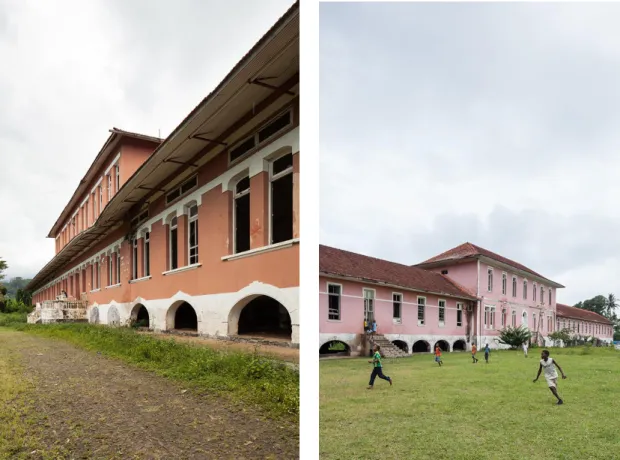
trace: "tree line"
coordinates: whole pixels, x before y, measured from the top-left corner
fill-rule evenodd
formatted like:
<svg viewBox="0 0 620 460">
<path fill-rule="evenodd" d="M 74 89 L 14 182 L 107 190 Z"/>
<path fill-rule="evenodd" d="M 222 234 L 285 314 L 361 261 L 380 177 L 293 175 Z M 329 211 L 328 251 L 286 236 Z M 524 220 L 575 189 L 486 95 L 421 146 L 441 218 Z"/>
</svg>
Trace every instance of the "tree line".
<svg viewBox="0 0 620 460">
<path fill-rule="evenodd" d="M 26 313 L 32 310 L 32 296 L 30 292 L 24 288 L 30 280 L 19 277 L 14 278 L 7 282 L 2 282 L 6 277 L 5 273 L 8 268 L 7 262 L 0 257 L 0 313 L 11 313 L 15 312 Z"/>
</svg>

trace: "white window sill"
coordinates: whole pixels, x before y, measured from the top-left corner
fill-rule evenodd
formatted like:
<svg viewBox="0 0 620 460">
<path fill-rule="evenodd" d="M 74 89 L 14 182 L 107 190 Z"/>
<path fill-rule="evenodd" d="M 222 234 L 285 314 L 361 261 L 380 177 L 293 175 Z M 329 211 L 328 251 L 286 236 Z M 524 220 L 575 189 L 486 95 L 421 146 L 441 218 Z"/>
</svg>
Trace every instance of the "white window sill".
<svg viewBox="0 0 620 460">
<path fill-rule="evenodd" d="M 176 269 L 163 272 L 162 273 L 163 276 L 165 276 L 182 272 L 195 269 L 203 265 L 200 263 L 196 263 L 198 264 L 194 264 L 182 267 Z"/>
<path fill-rule="evenodd" d="M 418 321 L 418 326 L 420 327 L 424 326 L 424 322 L 422 322 Z"/>
<path fill-rule="evenodd" d="M 331 322 L 340 323 L 343 321 L 340 319 L 337 320 L 333 319 L 329 319 L 326 321 Z"/>
<path fill-rule="evenodd" d="M 135 279 L 129 281 L 130 284 L 132 284 L 144 281 L 149 280 L 153 277 L 150 276 L 145 276 L 147 277 L 143 277 Z"/>
<path fill-rule="evenodd" d="M 121 286 L 121 283 L 116 283 L 118 284 L 111 285 L 106 287 L 105 289 L 109 289 L 116 288 Z"/>
<path fill-rule="evenodd" d="M 445 327 L 445 322 L 439 322 L 438 327 L 442 328 Z"/>
<path fill-rule="evenodd" d="M 402 325 L 402 320 L 400 319 L 393 319 L 393 324 L 398 325 Z"/>
<path fill-rule="evenodd" d="M 221 258 L 222 261 L 226 261 L 238 259 L 276 250 L 277 250 L 293 246 L 295 244 L 299 244 L 300 240 L 298 238 L 253 249 L 239 253 L 228 255 Z"/>
<path fill-rule="evenodd" d="M 91 290 L 90 293 L 96 293 L 101 291 L 101 289 L 99 288 L 97 289 Z"/>
</svg>

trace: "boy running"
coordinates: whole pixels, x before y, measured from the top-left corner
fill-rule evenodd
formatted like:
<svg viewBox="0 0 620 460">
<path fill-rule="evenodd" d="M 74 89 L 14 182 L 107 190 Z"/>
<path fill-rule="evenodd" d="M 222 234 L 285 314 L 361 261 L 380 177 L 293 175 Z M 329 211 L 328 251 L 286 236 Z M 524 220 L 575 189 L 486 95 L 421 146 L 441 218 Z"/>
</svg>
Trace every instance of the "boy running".
<svg viewBox="0 0 620 460">
<path fill-rule="evenodd" d="M 435 362 L 439 363 L 440 368 L 443 363 L 441 357 L 441 350 L 439 346 L 437 345 L 436 344 L 435 351 Z"/>
<path fill-rule="evenodd" d="M 477 348 L 475 344 L 476 343 L 472 343 L 472 347 L 471 351 L 472 355 L 472 363 L 474 363 L 474 364 L 478 362 L 478 359 L 476 358 Z"/>
<path fill-rule="evenodd" d="M 555 360 L 549 357 L 549 351 L 544 349 L 541 353 L 541 357 L 540 364 L 537 376 L 533 382 L 535 383 L 538 379 L 543 369 L 544 369 L 545 377 L 550 390 L 558 400 L 557 404 L 559 405 L 563 404 L 563 401 L 557 393 L 557 383 L 558 375 L 556 370 L 556 366 L 560 370 L 563 380 L 567 378 L 560 366 Z"/>
<path fill-rule="evenodd" d="M 485 359 L 485 360 L 488 365 L 489 359 L 490 348 L 488 342 L 487 344 L 486 342 L 484 351 Z"/>
<path fill-rule="evenodd" d="M 523 348 L 524 353 L 524 357 L 527 358 L 528 354 L 528 346 L 527 342 L 524 342 L 522 346 Z"/>
<path fill-rule="evenodd" d="M 370 378 L 368 389 L 373 389 L 374 381 L 377 376 L 382 379 L 387 380 L 392 387 L 392 379 L 389 377 L 384 375 L 382 369 L 380 349 L 380 345 L 375 345 L 373 349 L 374 353 L 373 360 L 367 362 L 374 364 L 373 371 Z"/>
</svg>

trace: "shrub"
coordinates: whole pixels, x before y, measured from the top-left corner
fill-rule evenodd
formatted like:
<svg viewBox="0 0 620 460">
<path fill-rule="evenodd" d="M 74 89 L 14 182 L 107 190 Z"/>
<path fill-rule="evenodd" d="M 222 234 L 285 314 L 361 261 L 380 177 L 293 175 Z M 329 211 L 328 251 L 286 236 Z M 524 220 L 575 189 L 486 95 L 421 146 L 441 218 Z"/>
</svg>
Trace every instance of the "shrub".
<svg viewBox="0 0 620 460">
<path fill-rule="evenodd" d="M 500 331 L 499 341 L 501 344 L 508 345 L 512 348 L 515 349 L 521 346 L 525 343 L 529 342 L 532 335 L 528 328 L 523 326 L 514 327 L 508 326 Z"/>
</svg>

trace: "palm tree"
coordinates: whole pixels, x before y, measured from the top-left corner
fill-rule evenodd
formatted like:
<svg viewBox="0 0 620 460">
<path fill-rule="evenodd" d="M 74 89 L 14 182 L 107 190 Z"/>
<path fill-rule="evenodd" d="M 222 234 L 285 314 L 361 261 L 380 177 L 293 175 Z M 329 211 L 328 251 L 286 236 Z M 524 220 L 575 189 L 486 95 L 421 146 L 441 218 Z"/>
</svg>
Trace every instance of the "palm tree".
<svg viewBox="0 0 620 460">
<path fill-rule="evenodd" d="M 607 312 L 607 316 L 608 318 L 612 318 L 613 314 L 614 314 L 617 307 L 615 296 L 612 292 L 608 296 L 606 304 Z"/>
</svg>

